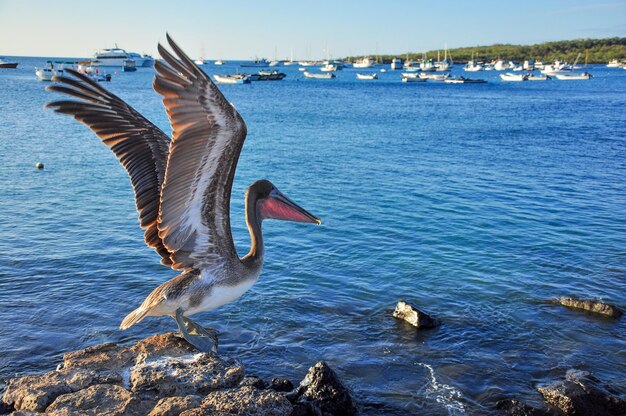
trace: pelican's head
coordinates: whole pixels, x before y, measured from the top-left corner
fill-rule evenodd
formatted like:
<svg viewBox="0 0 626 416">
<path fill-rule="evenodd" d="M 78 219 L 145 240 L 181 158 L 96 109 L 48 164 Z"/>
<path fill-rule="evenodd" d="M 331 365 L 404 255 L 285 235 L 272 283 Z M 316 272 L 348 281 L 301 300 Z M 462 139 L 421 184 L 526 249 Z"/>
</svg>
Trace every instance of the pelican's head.
<svg viewBox="0 0 626 416">
<path fill-rule="evenodd" d="M 259 180 L 250 185 L 247 191 L 249 199 L 252 196 L 252 200 L 256 200 L 256 209 L 260 220 L 267 219 L 274 219 L 290 221 L 321 224 L 321 220 L 310 213 L 292 201 L 282 193 L 268 180 Z"/>
</svg>

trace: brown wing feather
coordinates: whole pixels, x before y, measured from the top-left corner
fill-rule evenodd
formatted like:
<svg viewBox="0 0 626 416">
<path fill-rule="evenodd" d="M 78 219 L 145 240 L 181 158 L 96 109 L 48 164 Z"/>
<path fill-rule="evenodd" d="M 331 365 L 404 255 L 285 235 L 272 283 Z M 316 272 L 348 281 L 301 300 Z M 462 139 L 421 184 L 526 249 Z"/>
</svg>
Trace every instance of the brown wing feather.
<svg viewBox="0 0 626 416">
<path fill-rule="evenodd" d="M 170 254 L 158 234 L 157 223 L 160 201 L 160 193 L 165 174 L 165 169 L 170 138 L 157 127 L 146 119 L 129 105 L 84 75 L 69 69 L 65 71 L 74 77 L 56 77 L 57 85 L 51 85 L 46 89 L 70 95 L 83 101 L 62 100 L 49 103 L 45 106 L 59 113 L 71 115 L 77 120 L 87 125 L 114 153 L 129 174 L 135 193 L 135 200 L 141 226 L 145 231 L 145 240 L 147 245 L 156 249 L 162 259 L 162 264 L 171 266 Z"/>
<path fill-rule="evenodd" d="M 168 249 L 172 252 L 173 268 L 207 267 L 235 259 L 237 255 L 233 242 L 230 225 L 230 196 L 236 166 L 246 135 L 246 126 L 240 115 L 208 77 L 168 36 L 167 39 L 176 57 L 159 44 L 159 53 L 168 65 L 159 61 L 155 63 L 156 74 L 154 82 L 154 89 L 161 94 L 173 129 L 173 135 L 161 197 L 161 203 L 158 223 L 159 235 Z"/>
</svg>

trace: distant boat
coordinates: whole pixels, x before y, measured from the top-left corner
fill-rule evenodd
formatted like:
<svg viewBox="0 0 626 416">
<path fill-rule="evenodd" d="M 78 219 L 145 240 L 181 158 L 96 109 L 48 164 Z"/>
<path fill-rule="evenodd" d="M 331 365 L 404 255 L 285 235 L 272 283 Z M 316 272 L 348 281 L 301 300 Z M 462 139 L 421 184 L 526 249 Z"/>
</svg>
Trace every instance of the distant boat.
<svg viewBox="0 0 626 416">
<path fill-rule="evenodd" d="M 551 76 L 545 75 L 541 75 L 529 74 L 528 77 L 528 81 L 543 81 L 550 80 L 551 78 Z"/>
<path fill-rule="evenodd" d="M 582 73 L 580 73 L 556 74 L 555 77 L 559 80 L 587 80 L 593 77 L 592 76 L 592 75 L 586 72 Z"/>
<path fill-rule="evenodd" d="M 251 82 L 248 75 L 241 74 L 219 75 L 215 74 L 214 78 L 218 83 L 225 84 L 246 84 Z"/>
<path fill-rule="evenodd" d="M 133 52 L 128 52 L 129 58 L 135 61 L 135 62 L 136 67 L 152 67 L 154 64 L 154 59 L 149 55 L 145 54 L 141 55 L 137 53 Z"/>
<path fill-rule="evenodd" d="M 204 58 L 203 57 L 199 57 L 201 58 L 195 60 L 194 63 L 197 65 L 204 65 L 206 62 Z"/>
<path fill-rule="evenodd" d="M 518 82 L 525 81 L 529 78 L 527 74 L 523 74 L 503 73 L 505 74 L 500 74 L 500 76 L 503 81 L 510 82 Z"/>
<path fill-rule="evenodd" d="M 64 74 L 64 69 L 66 64 L 69 65 L 74 66 L 74 62 L 54 61 L 47 61 L 45 66 L 41 68 L 35 67 L 35 73 L 40 81 L 52 81 L 52 78 L 56 76 L 60 76 Z"/>
<path fill-rule="evenodd" d="M 130 53 L 123 49 L 117 47 L 117 45 L 113 48 L 108 48 L 97 51 L 94 55 L 91 61 L 91 66 L 116 67 L 123 67 L 125 61 L 134 59 L 136 67 L 148 67 L 153 65 L 153 59 L 148 55 L 139 55 L 138 53 L 130 52 Z"/>
<path fill-rule="evenodd" d="M 338 66 L 333 64 L 328 63 L 319 69 L 323 72 L 333 72 L 338 70 Z"/>
<path fill-rule="evenodd" d="M 222 65 L 225 63 L 220 59 L 217 60 L 213 63 L 216 65 Z"/>
<path fill-rule="evenodd" d="M 393 70 L 399 70 L 403 68 L 402 60 L 398 58 L 393 58 L 390 65 L 390 69 Z"/>
<path fill-rule="evenodd" d="M 269 66 L 269 62 L 264 58 L 258 59 L 258 58 L 253 61 L 249 63 L 243 63 L 239 66 L 244 67 L 267 67 Z"/>
<path fill-rule="evenodd" d="M 378 79 L 378 75 L 375 73 L 371 73 L 365 74 L 361 73 L 357 73 L 356 75 L 357 79 L 362 80 L 374 80 Z"/>
<path fill-rule="evenodd" d="M 464 71 L 469 72 L 477 72 L 482 70 L 483 66 L 475 61 L 474 60 L 474 53 L 472 53 L 472 57 L 470 61 L 468 61 L 464 68 Z"/>
<path fill-rule="evenodd" d="M 326 73 L 311 73 L 305 70 L 303 73 L 306 78 L 317 79 L 331 79 L 336 77 L 334 73 L 330 72 Z"/>
<path fill-rule="evenodd" d="M 449 74 L 433 74 L 423 73 L 419 73 L 419 78 L 432 80 L 435 81 L 443 81 L 449 77 Z"/>
<path fill-rule="evenodd" d="M 123 66 L 123 71 L 126 72 L 135 72 L 137 69 L 135 61 L 131 59 L 124 61 Z"/>
<path fill-rule="evenodd" d="M 406 76 L 409 75 L 415 75 L 413 74 L 408 74 L 404 73 L 402 77 L 401 81 L 407 83 L 412 82 L 425 82 L 428 80 L 425 78 L 420 78 L 416 76 Z"/>
<path fill-rule="evenodd" d="M 625 65 L 618 60 L 616 59 L 614 59 L 610 61 L 609 62 L 606 66 L 606 67 L 611 68 L 620 68 L 624 66 Z"/>
<path fill-rule="evenodd" d="M 472 83 L 477 84 L 487 83 L 487 81 L 482 79 L 474 79 L 466 78 L 462 76 L 460 76 L 456 78 L 448 78 L 443 81 L 447 84 L 468 84 Z"/>
<path fill-rule="evenodd" d="M 535 68 L 534 62 L 531 60 L 525 60 L 523 64 L 523 69 L 527 71 L 533 71 Z"/>
<path fill-rule="evenodd" d="M 420 70 L 423 72 L 432 72 L 436 70 L 436 68 L 434 62 L 430 59 L 428 59 L 424 58 L 420 64 Z"/>
<path fill-rule="evenodd" d="M 250 81 L 275 81 L 284 79 L 287 75 L 283 73 L 276 70 L 271 71 L 265 70 L 267 71 L 260 71 L 256 74 L 250 76 Z"/>
<path fill-rule="evenodd" d="M 2 58 L 0 58 L 0 68 L 6 68 L 10 69 L 17 68 L 17 67 L 19 63 L 18 62 L 14 62 L 6 61 Z"/>
<path fill-rule="evenodd" d="M 375 64 L 374 60 L 369 57 L 365 57 L 361 59 L 360 59 L 353 63 L 353 67 L 356 68 L 363 69 L 370 68 Z"/>
</svg>

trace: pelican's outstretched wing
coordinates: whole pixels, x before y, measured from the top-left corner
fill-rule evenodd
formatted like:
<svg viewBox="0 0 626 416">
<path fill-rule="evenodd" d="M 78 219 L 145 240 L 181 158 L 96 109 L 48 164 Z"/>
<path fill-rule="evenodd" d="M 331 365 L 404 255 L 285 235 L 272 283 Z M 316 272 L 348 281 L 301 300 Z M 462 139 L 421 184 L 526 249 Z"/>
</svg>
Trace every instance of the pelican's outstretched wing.
<svg viewBox="0 0 626 416">
<path fill-rule="evenodd" d="M 170 254 L 158 234 L 157 225 L 161 189 L 165 175 L 165 169 L 169 147 L 169 137 L 130 106 L 86 76 L 70 69 L 65 69 L 72 77 L 59 76 L 54 79 L 58 84 L 49 86 L 47 90 L 59 92 L 81 99 L 81 101 L 66 100 L 50 102 L 45 106 L 59 113 L 68 114 L 89 127 L 115 154 L 130 176 L 135 193 L 135 200 L 141 226 L 145 231 L 145 240 L 147 245 L 156 249 L 162 258 L 161 262 L 165 265 L 171 265 Z"/>
<path fill-rule="evenodd" d="M 158 222 L 159 235 L 165 245 L 172 253 L 173 268 L 209 267 L 235 259 L 237 255 L 233 242 L 230 225 L 230 197 L 237 161 L 246 136 L 246 125 L 237 111 L 226 99 L 205 73 L 176 45 L 168 35 L 167 40 L 177 57 L 168 52 L 161 44 L 158 48 L 160 55 L 168 64 L 159 61 L 155 63 L 156 73 L 154 87 L 162 96 L 173 129 L 173 133 L 161 198 L 160 212 Z"/>
</svg>

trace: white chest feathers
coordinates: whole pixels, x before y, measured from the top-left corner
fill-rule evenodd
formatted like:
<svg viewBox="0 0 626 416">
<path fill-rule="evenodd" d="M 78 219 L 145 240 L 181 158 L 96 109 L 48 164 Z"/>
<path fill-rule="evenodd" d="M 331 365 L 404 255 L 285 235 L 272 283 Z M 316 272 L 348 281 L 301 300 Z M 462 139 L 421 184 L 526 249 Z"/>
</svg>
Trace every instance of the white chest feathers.
<svg viewBox="0 0 626 416">
<path fill-rule="evenodd" d="M 226 284 L 214 283 L 207 291 L 205 295 L 200 299 L 198 303 L 191 301 L 185 315 L 188 316 L 197 313 L 214 309 L 231 302 L 237 299 L 252 287 L 257 282 L 257 277 L 246 279 L 232 285 Z"/>
</svg>

